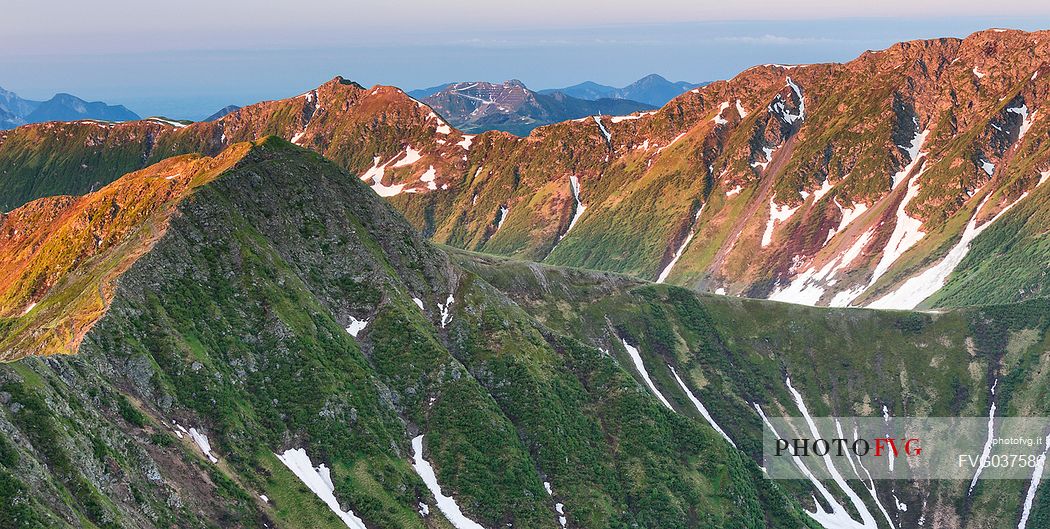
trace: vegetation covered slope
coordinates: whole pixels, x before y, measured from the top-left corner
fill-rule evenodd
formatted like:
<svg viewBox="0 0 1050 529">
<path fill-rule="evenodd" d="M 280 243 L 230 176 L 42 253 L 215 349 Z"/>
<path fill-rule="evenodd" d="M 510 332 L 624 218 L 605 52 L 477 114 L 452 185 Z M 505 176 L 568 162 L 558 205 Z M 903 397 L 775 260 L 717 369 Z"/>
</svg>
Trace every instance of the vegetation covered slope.
<svg viewBox="0 0 1050 529">
<path fill-rule="evenodd" d="M 1044 33 L 989 30 L 965 38 L 904 42 L 842 64 L 755 66 L 733 78 L 686 92 L 654 113 L 585 118 L 540 128 L 524 139 L 493 131 L 475 136 L 457 132 L 427 107 L 392 87 L 365 88 L 339 78 L 298 97 L 248 106 L 213 122 L 182 126 L 147 121 L 114 125 L 87 123 L 21 127 L 0 137 L 0 193 L 9 208 L 50 193 L 81 193 L 124 173 L 178 153 L 215 153 L 231 143 L 275 134 L 318 152 L 367 181 L 431 239 L 452 246 L 546 262 L 622 272 L 708 291 L 823 305 L 903 307 L 968 303 L 958 295 L 931 297 L 957 269 L 973 247 L 992 244 L 990 225 L 1022 226 L 1021 245 L 1000 247 L 1012 259 L 1047 260 L 1045 232 L 1023 222 L 1022 206 L 1048 191 L 1040 184 L 1050 169 L 1050 124 L 1042 107 L 1050 89 L 1050 42 Z M 1040 295 L 1029 277 L 1009 281 L 1010 300 Z"/>
<path fill-rule="evenodd" d="M 73 351 L 57 346 L 0 366 L 0 525 L 24 527 L 338 527 L 346 525 L 277 458 L 303 448 L 312 465 L 328 467 L 339 511 L 351 511 L 370 527 L 450 527 L 433 494 L 414 469 L 413 437 L 423 435 L 424 458 L 432 464 L 444 494 L 453 497 L 466 516 L 487 527 L 558 527 L 561 510 L 569 527 L 798 527 L 807 523 L 796 504 L 762 476 L 756 464 L 702 423 L 664 409 L 614 359 L 590 345 L 541 324 L 481 278 L 451 262 L 360 181 L 320 157 L 276 138 L 222 154 L 235 160 L 209 181 L 180 193 L 161 236 L 117 278 L 109 306 L 84 337 L 74 355 L 38 356 Z M 155 167 L 78 200 L 90 203 L 142 183 L 164 189 Z M 39 306 L 59 305 L 64 277 L 94 273 L 90 258 L 70 267 L 39 300 Z M 27 332 L 24 313 L 6 313 L 0 330 L 5 341 Z M 141 201 L 169 204 L 169 194 L 140 195 Z M 103 248 L 95 258 L 121 253 L 114 244 Z M 35 211 L 48 203 L 25 205 Z"/>
<path fill-rule="evenodd" d="M 453 253 L 454 259 L 504 293 L 554 332 L 564 333 L 611 352 L 625 366 L 633 365 L 623 345 L 624 339 L 641 353 L 648 377 L 678 413 L 705 420 L 675 377 L 679 377 L 741 451 L 760 461 L 763 425 L 755 406 L 770 416 L 801 415 L 788 385 L 799 391 L 812 416 L 985 416 L 994 401 L 998 416 L 1042 416 L 1047 413 L 1047 364 L 1050 352 L 1050 305 L 1045 301 L 935 313 L 814 308 L 765 301 L 698 295 L 676 287 L 648 284 L 616 275 L 538 265 L 477 254 Z M 915 482 L 883 481 L 874 483 L 876 494 L 870 496 L 862 479 L 849 474 L 853 487 L 881 527 L 921 527 L 967 528 L 1017 526 L 1030 483 L 1025 481 L 980 481 L 971 495 L 966 481 Z M 1040 485 L 1026 527 L 1041 527 L 1050 521 L 1050 489 Z M 823 501 L 817 505 L 803 482 L 781 482 L 798 493 L 806 510 L 829 509 Z"/>
<path fill-rule="evenodd" d="M 113 295 L 114 282 L 162 236 L 178 203 L 197 187 L 207 183 L 236 163 L 249 146 L 239 143 L 213 158 L 190 155 L 172 158 L 143 170 L 130 174 L 94 193 L 79 197 L 60 196 L 41 199 L 0 217 L 0 278 L 0 324 L 5 328 L 0 343 L 0 361 L 32 354 L 49 354 L 75 351 L 84 335 L 105 311 Z"/>
</svg>

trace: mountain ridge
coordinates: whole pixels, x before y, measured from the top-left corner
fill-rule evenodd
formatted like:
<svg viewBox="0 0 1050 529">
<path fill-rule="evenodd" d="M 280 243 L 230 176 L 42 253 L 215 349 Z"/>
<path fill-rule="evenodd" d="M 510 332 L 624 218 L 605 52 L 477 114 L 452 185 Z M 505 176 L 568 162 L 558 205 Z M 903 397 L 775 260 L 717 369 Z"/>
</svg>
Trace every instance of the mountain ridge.
<svg viewBox="0 0 1050 529">
<path fill-rule="evenodd" d="M 593 100 L 606 98 L 634 100 L 659 107 L 665 104 L 675 97 L 692 89 L 703 86 L 710 83 L 691 83 L 682 81 L 672 82 L 657 74 L 653 73 L 623 87 L 615 87 L 588 81 L 562 88 L 539 89 L 539 93 L 548 94 L 560 92 L 573 97 Z"/>
<path fill-rule="evenodd" d="M 537 127 L 562 121 L 600 114 L 627 114 L 656 108 L 647 104 L 624 99 L 604 98 L 593 100 L 579 99 L 559 92 L 544 94 L 530 90 L 519 80 L 510 80 L 499 84 L 483 82 L 468 82 L 451 84 L 421 100 L 457 128 L 468 133 L 478 133 L 490 130 L 497 130 L 524 136 Z"/>
<path fill-rule="evenodd" d="M 141 119 L 139 116 L 122 105 L 110 105 L 101 101 L 89 102 L 67 93 L 58 93 L 46 101 L 33 101 L 24 99 L 9 91 L 0 88 L 0 130 L 14 128 L 21 125 L 51 121 L 68 121 L 80 119 L 93 119 L 105 121 L 129 121 Z"/>
<path fill-rule="evenodd" d="M 1045 201 L 1047 123 L 1039 106 L 1047 91 L 1045 33 L 988 30 L 964 38 L 911 41 L 864 54 L 849 63 L 800 66 L 764 65 L 686 93 L 653 113 L 580 119 L 541 127 L 522 140 L 502 133 L 463 134 L 396 88 L 350 86 L 340 78 L 296 98 L 250 106 L 211 124 L 159 128 L 150 122 L 109 126 L 57 125 L 121 154 L 118 171 L 134 170 L 140 161 L 185 152 L 214 152 L 226 144 L 273 132 L 322 153 L 371 183 L 429 237 L 443 244 L 549 262 L 624 272 L 648 279 L 662 279 L 700 290 L 815 304 L 871 304 L 896 292 L 911 278 L 924 279 L 922 291 L 961 274 L 976 274 L 967 281 L 992 284 L 991 271 L 971 256 L 990 256 L 989 232 L 979 226 L 1016 225 L 1035 256 L 1015 247 L 1022 265 L 1007 288 L 996 289 L 999 303 L 1045 294 L 1046 274 L 1037 266 L 1045 239 L 1036 225 L 1024 223 L 1019 214 Z M 24 128 L 0 137 L 0 189 L 13 185 L 84 190 L 92 178 L 112 178 L 74 155 L 64 157 L 63 172 L 4 162 L 32 158 L 56 137 L 45 128 Z M 970 304 L 974 299 L 959 293 L 934 299 Z M 156 138 L 152 143 L 127 142 L 126 134 Z M 80 172 L 78 162 L 90 167 L 74 187 L 67 182 Z M 912 307 L 924 299 L 905 299 L 895 306 Z M 29 188 L 6 196 L 40 196 Z M 974 229 L 965 230 L 976 211 Z"/>
<path fill-rule="evenodd" d="M 271 526 L 292 529 L 350 527 L 445 529 L 470 526 L 569 527 L 771 528 L 832 527 L 826 509 L 871 516 L 874 527 L 907 527 L 928 519 L 973 529 L 1016 519 L 1024 508 L 1035 528 L 1050 514 L 1050 493 L 1040 486 L 1028 511 L 1025 481 L 981 482 L 971 491 L 965 482 L 865 482 L 857 473 L 856 501 L 835 484 L 769 481 L 759 467 L 764 414 L 843 416 L 983 416 L 992 405 L 1008 415 L 1044 413 L 1050 316 L 1048 301 L 928 313 L 805 307 L 700 294 L 619 274 L 547 265 L 436 247 L 359 178 L 314 153 L 272 136 L 253 144 L 236 143 L 209 160 L 194 155 L 165 160 L 83 197 L 42 198 L 17 211 L 19 230 L 0 228 L 19 248 L 40 249 L 33 233 L 55 234 L 48 213 L 82 203 L 109 206 L 99 223 L 64 222 L 91 249 L 99 227 L 148 226 L 151 219 L 128 208 L 176 203 L 161 237 L 115 279 L 112 300 L 75 349 L 25 350 L 20 360 L 0 365 L 0 498 L 23 527 Z M 74 300 L 95 298 L 92 287 L 69 296 L 65 281 L 96 276 L 93 258 L 65 260 L 36 306 L 23 310 L 24 297 L 0 314 L 0 343 L 15 333 L 52 343 L 47 334 L 65 335 L 62 326 L 28 330 L 20 323 Z M 130 228 L 97 246 L 104 255 L 138 232 Z M 51 262 L 52 252 L 34 250 L 31 260 Z"/>
</svg>

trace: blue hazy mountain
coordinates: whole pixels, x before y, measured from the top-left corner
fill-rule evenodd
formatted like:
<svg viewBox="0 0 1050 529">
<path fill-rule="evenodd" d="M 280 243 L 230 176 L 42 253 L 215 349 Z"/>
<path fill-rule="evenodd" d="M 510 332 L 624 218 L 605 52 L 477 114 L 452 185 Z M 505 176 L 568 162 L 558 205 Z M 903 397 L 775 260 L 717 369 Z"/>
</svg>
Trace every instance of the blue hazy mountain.
<svg viewBox="0 0 1050 529">
<path fill-rule="evenodd" d="M 550 94 L 556 92 L 560 92 L 579 99 L 593 100 L 604 99 L 624 99 L 636 101 L 656 106 L 662 106 L 675 97 L 689 90 L 708 83 L 693 83 L 682 81 L 672 82 L 657 74 L 650 74 L 626 86 L 619 88 L 590 81 L 583 82 L 569 87 L 540 90 L 540 94 Z"/>
<path fill-rule="evenodd" d="M 35 101 L 22 98 L 13 92 L 0 88 L 0 129 L 7 129 L 30 123 L 36 123 L 50 121 L 70 121 L 84 119 L 93 119 L 109 121 L 124 121 L 140 119 L 138 115 L 121 105 L 110 105 L 102 101 L 89 102 L 70 94 L 62 93 L 57 94 L 47 101 Z"/>
</svg>

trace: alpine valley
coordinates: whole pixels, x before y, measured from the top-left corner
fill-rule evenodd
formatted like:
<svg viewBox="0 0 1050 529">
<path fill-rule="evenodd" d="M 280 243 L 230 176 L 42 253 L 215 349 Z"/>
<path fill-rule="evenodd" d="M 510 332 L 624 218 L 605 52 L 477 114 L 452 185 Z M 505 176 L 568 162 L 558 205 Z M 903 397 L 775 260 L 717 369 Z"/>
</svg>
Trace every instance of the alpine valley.
<svg viewBox="0 0 1050 529">
<path fill-rule="evenodd" d="M 1050 489 L 1040 485 L 1041 465 L 1029 481 L 870 481 L 854 465 L 837 468 L 846 479 L 775 481 L 764 476 L 761 444 L 767 416 L 1050 416 L 1050 119 L 1050 32 L 988 30 L 965 38 L 905 42 L 842 64 L 755 66 L 728 80 L 690 89 L 661 107 L 620 115 L 594 114 L 535 128 L 526 138 L 499 131 L 468 134 L 452 126 L 454 109 L 415 100 L 394 86 L 363 87 L 340 76 L 300 96 L 235 108 L 211 121 L 188 123 L 155 118 L 119 123 L 90 120 L 28 124 L 0 133 L 0 452 L 0 527 L 548 528 L 1050 528 Z"/>
</svg>

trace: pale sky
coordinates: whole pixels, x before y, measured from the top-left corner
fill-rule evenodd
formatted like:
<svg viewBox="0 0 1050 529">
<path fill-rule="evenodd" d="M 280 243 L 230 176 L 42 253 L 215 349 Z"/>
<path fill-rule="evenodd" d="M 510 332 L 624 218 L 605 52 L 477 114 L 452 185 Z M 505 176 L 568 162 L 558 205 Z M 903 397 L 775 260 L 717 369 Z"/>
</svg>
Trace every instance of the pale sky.
<svg viewBox="0 0 1050 529">
<path fill-rule="evenodd" d="M 881 49 L 899 40 L 963 35 L 995 26 L 1030 30 L 1050 28 L 1050 3 L 1033 1 L 915 0 L 852 1 L 682 0 L 613 1 L 591 0 L 531 0 L 527 2 L 483 2 L 406 0 L 379 2 L 320 0 L 275 3 L 256 0 L 190 0 L 159 2 L 112 0 L 41 2 L 37 0 L 5 0 L 3 34 L 0 38 L 0 86 L 29 98 L 44 99 L 59 91 L 125 105 L 141 114 L 198 119 L 223 106 L 295 95 L 339 74 L 368 86 L 378 83 L 413 89 L 451 81 L 521 79 L 534 89 L 569 85 L 588 80 L 621 86 L 651 72 L 676 80 L 699 81 L 726 78 L 754 64 L 770 62 L 803 63 L 847 60 L 868 49 Z"/>
</svg>

